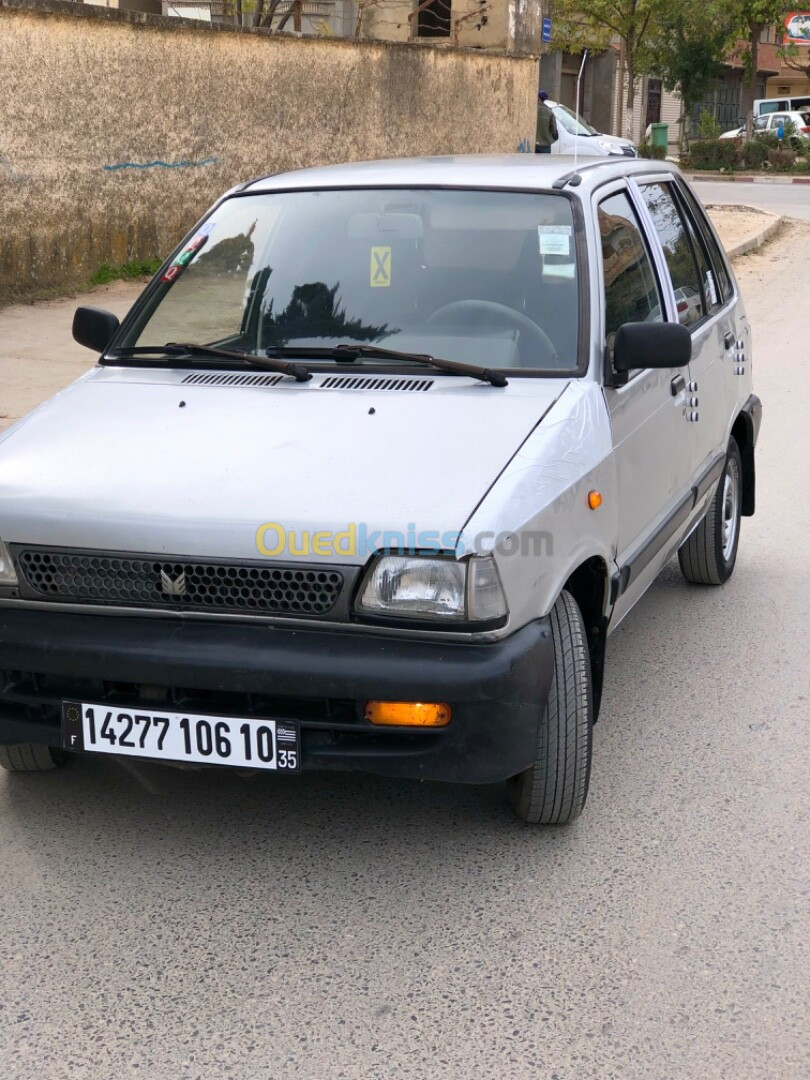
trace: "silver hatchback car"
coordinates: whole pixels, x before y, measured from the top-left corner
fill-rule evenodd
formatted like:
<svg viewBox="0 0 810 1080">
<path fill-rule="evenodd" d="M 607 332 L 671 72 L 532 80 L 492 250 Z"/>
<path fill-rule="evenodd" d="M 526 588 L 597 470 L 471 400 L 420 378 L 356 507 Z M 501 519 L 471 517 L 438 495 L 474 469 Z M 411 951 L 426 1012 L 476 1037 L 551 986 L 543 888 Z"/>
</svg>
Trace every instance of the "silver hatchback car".
<svg viewBox="0 0 810 1080">
<path fill-rule="evenodd" d="M 570 823 L 585 805 L 609 637 L 675 552 L 689 582 L 721 586 L 734 570 L 742 516 L 754 512 L 754 453 L 762 406 L 752 393 L 750 328 L 729 263 L 700 205 L 678 170 L 658 162 L 606 159 L 588 162 L 521 156 L 377 162 L 305 171 L 261 179 L 226 193 L 173 253 L 124 320 L 88 307 L 77 310 L 73 335 L 101 356 L 88 374 L 0 437 L 0 764 L 19 771 L 51 768 L 73 750 L 252 770 L 357 769 L 389 776 L 480 783 L 505 782 L 514 808 L 526 822 Z"/>
</svg>

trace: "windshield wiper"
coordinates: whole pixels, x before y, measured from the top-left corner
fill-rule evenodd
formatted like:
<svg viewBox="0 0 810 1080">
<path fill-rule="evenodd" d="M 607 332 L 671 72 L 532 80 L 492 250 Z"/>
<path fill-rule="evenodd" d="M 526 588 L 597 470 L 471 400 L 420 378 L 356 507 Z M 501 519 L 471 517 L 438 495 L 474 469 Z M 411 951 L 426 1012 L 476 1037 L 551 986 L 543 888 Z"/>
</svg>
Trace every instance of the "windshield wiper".
<svg viewBox="0 0 810 1080">
<path fill-rule="evenodd" d="M 158 354 L 173 356 L 205 356 L 238 361 L 291 376 L 299 382 L 309 381 L 313 375 L 304 366 L 284 360 L 278 357 L 259 355 L 193 343 L 177 343 L 171 342 L 161 346 L 139 346 L 116 349 L 110 358 Z"/>
<path fill-rule="evenodd" d="M 356 358 L 362 356 L 386 358 L 421 364 L 454 374 L 464 375 L 487 382 L 496 387 L 508 386 L 508 381 L 502 373 L 491 369 L 435 357 L 430 355 L 389 349 L 371 344 L 343 344 L 333 348 L 336 355 Z"/>
<path fill-rule="evenodd" d="M 376 357 L 420 364 L 451 373 L 475 378 L 497 387 L 508 386 L 508 380 L 501 372 L 425 354 L 394 350 L 371 344 L 343 344 L 329 347 L 313 346 L 275 346 L 266 348 L 264 356 L 191 343 L 168 343 L 163 346 L 140 346 L 117 349 L 111 358 L 152 354 L 156 353 L 173 356 L 195 355 L 227 358 L 287 374 L 302 382 L 312 378 L 312 374 L 302 365 L 290 362 L 289 357 L 313 360 L 330 359 L 350 362 L 362 356 Z"/>
</svg>

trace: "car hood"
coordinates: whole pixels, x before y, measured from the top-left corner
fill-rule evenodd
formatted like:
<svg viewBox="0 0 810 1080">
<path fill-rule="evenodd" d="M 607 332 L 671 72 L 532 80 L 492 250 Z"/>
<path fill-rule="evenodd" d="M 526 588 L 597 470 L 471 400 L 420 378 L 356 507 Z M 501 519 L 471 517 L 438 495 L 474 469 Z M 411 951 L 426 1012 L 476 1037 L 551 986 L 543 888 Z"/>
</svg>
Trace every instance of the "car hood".
<svg viewBox="0 0 810 1080">
<path fill-rule="evenodd" d="M 616 146 L 617 148 L 628 147 L 635 149 L 635 145 L 632 140 L 622 137 L 600 133 L 593 138 L 597 138 L 603 142 Z"/>
<path fill-rule="evenodd" d="M 98 367 L 0 437 L 0 537 L 7 542 L 122 551 L 246 559 L 258 557 L 257 532 L 264 523 L 279 524 L 286 533 L 344 532 L 348 526 L 411 535 L 458 533 L 507 463 L 567 385 L 566 379 L 512 379 L 506 389 L 426 371 L 425 377 L 341 376 L 370 386 L 333 389 L 327 376 L 318 375 L 303 385 L 284 379 L 274 385 L 188 385 L 188 371 Z M 359 545 L 339 561 L 364 563 L 368 549 Z M 401 382 L 403 389 L 381 389 L 392 382 Z"/>
</svg>

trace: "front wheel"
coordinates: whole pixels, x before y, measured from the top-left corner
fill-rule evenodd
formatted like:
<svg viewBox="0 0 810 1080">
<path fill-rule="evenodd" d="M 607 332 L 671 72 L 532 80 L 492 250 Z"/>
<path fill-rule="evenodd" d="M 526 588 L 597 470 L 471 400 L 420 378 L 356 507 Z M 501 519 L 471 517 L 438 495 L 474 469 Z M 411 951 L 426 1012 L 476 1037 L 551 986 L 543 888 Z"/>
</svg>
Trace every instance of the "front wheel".
<svg viewBox="0 0 810 1080">
<path fill-rule="evenodd" d="M 589 652 L 584 621 L 578 605 L 570 593 L 563 591 L 552 609 L 550 619 L 554 656 L 554 668 L 547 708 L 539 726 L 537 756 L 533 765 L 507 782 L 510 801 L 519 818 L 529 823 L 566 824 L 576 819 L 584 808 L 588 789 L 592 754 L 593 700 Z"/>
<path fill-rule="evenodd" d="M 17 772 L 37 772 L 55 769 L 64 763 L 67 758 L 67 753 L 61 749 L 38 744 L 16 744 L 0 746 L 0 767 L 8 771 Z"/>
<path fill-rule="evenodd" d="M 736 441 L 732 438 L 729 444 L 725 467 L 714 496 L 703 519 L 679 550 L 678 555 L 681 570 L 686 580 L 695 584 L 723 585 L 732 575 L 736 561 L 740 530 L 742 498 L 742 471 L 740 451 Z"/>
</svg>

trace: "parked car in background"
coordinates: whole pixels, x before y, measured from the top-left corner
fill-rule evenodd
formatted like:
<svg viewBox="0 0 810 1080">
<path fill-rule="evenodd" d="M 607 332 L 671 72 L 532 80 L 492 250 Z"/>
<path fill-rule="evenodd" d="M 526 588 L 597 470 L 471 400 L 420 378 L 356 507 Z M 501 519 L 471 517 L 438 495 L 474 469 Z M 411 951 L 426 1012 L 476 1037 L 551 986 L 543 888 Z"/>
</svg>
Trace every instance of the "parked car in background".
<svg viewBox="0 0 810 1080">
<path fill-rule="evenodd" d="M 627 139 L 601 133 L 563 104 L 548 100 L 546 104 L 552 111 L 556 119 L 559 137 L 551 147 L 551 152 L 555 154 L 568 155 L 578 154 L 584 156 L 612 156 L 635 157 L 639 154 L 634 143 Z"/>
<path fill-rule="evenodd" d="M 686 285 L 675 290 L 676 307 L 680 321 L 686 325 L 691 325 L 702 318 L 702 302 L 700 294 L 696 288 Z"/>
<path fill-rule="evenodd" d="M 801 145 L 801 140 L 810 137 L 810 110 L 796 111 L 768 112 L 755 117 L 753 127 L 753 136 L 769 133 L 776 134 L 780 124 L 791 134 L 786 135 L 797 150 Z M 736 139 L 741 140 L 746 138 L 746 124 L 741 125 L 721 134 L 720 139 Z"/>
<path fill-rule="evenodd" d="M 790 141 L 794 148 L 799 149 L 803 138 L 810 136 L 810 111 L 791 111 L 787 112 L 773 112 L 755 118 L 753 131 L 754 136 L 769 133 L 776 134 L 781 124 L 785 134 L 785 139 Z"/>
<path fill-rule="evenodd" d="M 687 582 L 721 587 L 734 573 L 742 516 L 754 513 L 755 447 L 762 407 L 752 390 L 751 330 L 733 273 L 698 198 L 678 170 L 664 162 L 607 157 L 586 162 L 516 155 L 364 163 L 273 175 L 232 189 L 218 201 L 172 254 L 124 319 L 90 307 L 77 309 L 73 336 L 99 356 L 95 368 L 0 436 L 0 766 L 22 773 L 53 768 L 71 751 L 292 775 L 311 769 L 358 770 L 393 777 L 505 785 L 516 813 L 528 823 L 573 822 L 586 802 L 609 638 L 676 553 Z M 698 763 L 707 777 L 727 775 L 727 755 L 717 739 Z"/>
</svg>

